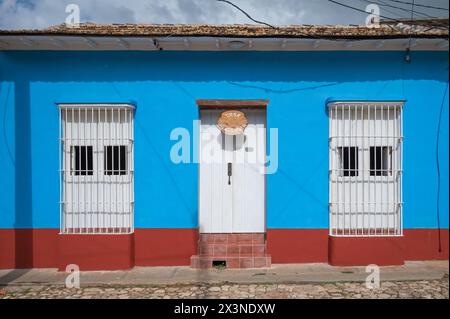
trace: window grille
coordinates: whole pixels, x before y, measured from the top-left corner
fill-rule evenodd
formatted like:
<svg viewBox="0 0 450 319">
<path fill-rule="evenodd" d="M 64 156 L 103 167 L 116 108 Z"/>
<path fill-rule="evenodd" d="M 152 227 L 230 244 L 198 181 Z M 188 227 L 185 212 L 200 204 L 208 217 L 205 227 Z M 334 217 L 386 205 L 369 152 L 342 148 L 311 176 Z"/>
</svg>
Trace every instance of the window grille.
<svg viewBox="0 0 450 319">
<path fill-rule="evenodd" d="M 59 129 L 61 194 L 60 204 L 61 212 L 61 232 L 72 234 L 120 234 L 133 232 L 134 198 L 133 135 L 133 106 L 124 104 L 59 104 L 60 125 Z"/>
<path fill-rule="evenodd" d="M 402 114 L 403 102 L 336 102 L 328 104 L 329 120 L 329 192 L 330 236 L 393 236 L 402 235 L 402 153 L 403 141 Z"/>
</svg>

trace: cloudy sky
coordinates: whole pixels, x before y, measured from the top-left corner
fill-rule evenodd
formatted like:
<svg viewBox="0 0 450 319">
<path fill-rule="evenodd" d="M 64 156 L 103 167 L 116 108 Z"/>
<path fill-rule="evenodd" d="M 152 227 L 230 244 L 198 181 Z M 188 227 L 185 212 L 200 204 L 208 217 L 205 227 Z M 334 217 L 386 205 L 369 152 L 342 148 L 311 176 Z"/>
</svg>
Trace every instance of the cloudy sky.
<svg viewBox="0 0 450 319">
<path fill-rule="evenodd" d="M 79 5 L 81 22 L 112 23 L 209 23 L 216 24 L 253 23 L 243 14 L 228 4 L 214 0 L 67 0 L 0 0 L 0 29 L 35 28 L 43 28 L 51 25 L 63 23 L 67 15 L 65 9 L 67 5 L 72 3 Z M 328 0 L 230 0 L 251 15 L 255 19 L 276 25 L 301 24 L 364 24 L 367 14 L 332 3 Z M 406 4 L 414 0 L 334 0 L 359 9 L 364 10 L 368 3 L 379 3 L 381 10 L 381 15 L 392 18 L 410 18 L 411 5 Z M 448 17 L 449 11 L 415 6 L 415 18 L 424 17 Z M 448 0 L 415 0 L 416 4 L 448 8 Z"/>
</svg>

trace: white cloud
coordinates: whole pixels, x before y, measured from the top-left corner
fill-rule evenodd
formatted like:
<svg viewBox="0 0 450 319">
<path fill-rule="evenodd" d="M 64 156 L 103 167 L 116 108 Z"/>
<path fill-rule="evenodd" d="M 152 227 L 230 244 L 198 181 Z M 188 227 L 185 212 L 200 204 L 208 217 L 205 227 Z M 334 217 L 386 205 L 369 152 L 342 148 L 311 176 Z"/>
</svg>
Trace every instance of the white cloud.
<svg viewBox="0 0 450 319">
<path fill-rule="evenodd" d="M 5 29 L 28 28 L 43 28 L 51 25 L 63 23 L 66 17 L 65 8 L 69 3 L 79 4 L 82 22 L 113 23 L 212 23 L 219 24 L 242 23 L 253 23 L 243 14 L 228 4 L 214 0 L 73 0 L 0 0 L 0 28 Z M 293 24 L 362 24 L 365 20 L 365 14 L 346 8 L 340 7 L 325 0 L 232 0 L 232 2 L 239 6 L 254 18 L 272 24 L 282 25 Z M 364 0 L 338 0 L 364 10 L 366 4 Z M 415 9 L 435 15 L 448 15 L 448 11 L 432 11 L 422 8 Z M 429 4 L 448 7 L 448 0 L 430 0 Z M 393 13 L 398 17 L 408 15 L 405 11 L 398 10 Z M 382 14 L 393 16 L 382 8 Z"/>
</svg>

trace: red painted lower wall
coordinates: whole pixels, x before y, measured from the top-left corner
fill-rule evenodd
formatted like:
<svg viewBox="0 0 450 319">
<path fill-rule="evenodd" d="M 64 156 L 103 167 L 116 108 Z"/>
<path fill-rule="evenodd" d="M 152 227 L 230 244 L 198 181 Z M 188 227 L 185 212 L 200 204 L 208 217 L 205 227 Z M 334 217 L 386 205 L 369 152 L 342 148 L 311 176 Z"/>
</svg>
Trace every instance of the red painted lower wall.
<svg viewBox="0 0 450 319">
<path fill-rule="evenodd" d="M 404 236 L 405 240 L 402 249 L 402 253 L 405 260 L 449 260 L 449 229 L 441 229 L 440 231 L 436 229 L 404 229 Z"/>
<path fill-rule="evenodd" d="M 136 266 L 154 266 L 189 265 L 191 256 L 197 254 L 198 229 L 136 229 L 134 234 L 128 235 L 60 235 L 58 229 L 0 229 L 0 269 L 41 268 L 58 268 L 63 271 L 68 264 L 78 264 L 81 270 L 102 270 L 127 269 Z M 295 263 L 328 262 L 334 265 L 366 265 L 372 263 L 380 265 L 401 264 L 406 260 L 448 260 L 449 252 L 449 236 L 448 229 L 439 230 L 433 229 L 405 229 L 403 237 L 359 238 L 329 237 L 327 229 L 268 229 L 267 234 L 267 249 L 272 258 L 272 263 Z"/>
<path fill-rule="evenodd" d="M 371 264 L 375 264 L 380 266 L 385 265 L 402 265 L 404 262 L 404 257 L 402 253 L 403 237 L 333 237 L 329 236 L 329 264 L 336 266 L 362 266 Z"/>
<path fill-rule="evenodd" d="M 198 229 L 135 229 L 135 266 L 142 266 L 189 265 L 190 265 L 190 258 L 197 253 Z"/>
<path fill-rule="evenodd" d="M 198 229 L 136 229 L 134 234 L 126 235 L 60 235 L 58 229 L 0 229 L 0 269 L 49 268 L 57 268 L 64 271 L 68 264 L 77 264 L 81 270 L 113 270 L 128 269 L 137 266 L 189 265 L 191 256 L 197 253 Z"/>
<path fill-rule="evenodd" d="M 65 271 L 67 265 L 72 264 L 77 264 L 80 270 L 116 270 L 129 269 L 134 267 L 134 234 L 108 235 L 73 235 L 65 234 L 63 235 L 58 235 L 58 269 Z"/>
<path fill-rule="evenodd" d="M 326 262 L 336 266 L 349 266 L 375 264 L 380 265 L 401 265 L 406 260 L 449 260 L 449 229 L 405 229 L 403 237 L 329 237 L 327 229 L 268 229 L 267 234 L 267 244 L 268 252 L 272 257 L 272 263 L 294 263 L 317 262 Z"/>
<path fill-rule="evenodd" d="M 324 262 L 328 261 L 328 229 L 267 229 L 267 250 L 272 258 L 272 263 L 303 263 Z"/>
<path fill-rule="evenodd" d="M 59 229 L 0 229 L 0 269 L 13 269 L 36 268 L 49 268 L 56 267 L 58 258 L 57 246 Z"/>
</svg>

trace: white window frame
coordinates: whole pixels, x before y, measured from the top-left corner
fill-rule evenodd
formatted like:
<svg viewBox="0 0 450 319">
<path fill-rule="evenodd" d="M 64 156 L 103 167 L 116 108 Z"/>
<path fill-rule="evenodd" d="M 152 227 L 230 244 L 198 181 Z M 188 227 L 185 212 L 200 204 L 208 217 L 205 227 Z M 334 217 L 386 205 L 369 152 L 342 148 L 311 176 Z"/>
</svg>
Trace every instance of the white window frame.
<svg viewBox="0 0 450 319">
<path fill-rule="evenodd" d="M 341 102 L 328 102 L 329 131 L 329 236 L 361 237 L 366 236 L 403 236 L 403 209 L 402 186 L 403 164 L 403 111 L 404 101 L 386 101 L 382 102 L 362 101 Z M 370 147 L 392 147 L 391 159 L 392 165 L 385 170 L 392 170 L 392 174 L 370 176 Z M 342 169 L 339 165 L 338 149 L 342 147 L 358 147 L 358 176 L 341 176 Z"/>
<path fill-rule="evenodd" d="M 134 233 L 134 106 L 130 104 L 58 104 L 59 112 L 59 161 L 60 183 L 60 233 L 65 234 L 127 234 Z M 93 175 L 73 175 L 71 168 L 72 159 L 71 149 L 75 146 L 92 146 Z M 104 150 L 106 146 L 122 146 L 126 146 L 126 174 L 107 174 L 104 165 L 106 155 Z"/>
</svg>

